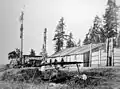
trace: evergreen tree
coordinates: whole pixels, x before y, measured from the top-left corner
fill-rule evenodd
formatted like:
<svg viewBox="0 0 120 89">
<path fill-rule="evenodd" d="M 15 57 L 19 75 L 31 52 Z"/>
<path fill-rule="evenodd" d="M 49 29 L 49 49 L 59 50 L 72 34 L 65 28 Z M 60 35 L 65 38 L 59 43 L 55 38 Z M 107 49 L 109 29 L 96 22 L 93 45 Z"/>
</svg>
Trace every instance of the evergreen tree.
<svg viewBox="0 0 120 89">
<path fill-rule="evenodd" d="M 104 29 L 106 37 L 107 38 L 115 37 L 117 33 L 117 26 L 119 25 L 118 22 L 118 13 L 117 15 L 119 8 L 113 0 L 108 0 L 107 6 L 108 6 L 106 9 L 104 17 Z"/>
<path fill-rule="evenodd" d="M 103 29 L 102 20 L 97 16 L 96 16 L 93 22 L 93 27 L 91 27 L 91 29 L 89 31 L 89 37 L 90 43 L 98 43 L 106 41 L 105 40 L 104 32 Z"/>
<path fill-rule="evenodd" d="M 96 43 L 97 40 L 98 42 L 98 37 L 95 32 L 95 30 L 92 26 L 89 30 L 89 31 L 88 35 L 89 33 L 88 38 L 89 36 L 88 40 L 89 38 L 89 43 Z"/>
<path fill-rule="evenodd" d="M 109 66 L 109 62 L 108 64 L 109 60 L 109 38 L 114 37 L 116 37 L 117 33 L 117 26 L 119 25 L 118 22 L 118 13 L 119 7 L 116 5 L 115 0 L 108 0 L 107 6 L 108 6 L 106 9 L 104 17 L 104 30 L 106 38 L 107 40 L 108 38 L 107 45 L 107 64 L 105 65 Z"/>
<path fill-rule="evenodd" d="M 98 43 L 103 42 L 101 43 L 105 42 L 105 38 L 104 34 L 106 33 L 104 33 L 102 21 L 99 16 L 96 16 L 94 20 L 92 31 L 91 33 L 93 34 L 94 42 L 92 43 Z"/>
<path fill-rule="evenodd" d="M 86 34 L 86 36 L 83 42 L 83 46 L 84 45 L 90 44 L 90 41 L 88 37 L 88 34 Z"/>
<path fill-rule="evenodd" d="M 105 36 L 104 38 L 104 33 L 102 24 L 102 20 L 97 16 L 96 16 L 93 22 L 93 25 L 89 30 L 88 34 L 87 34 L 85 39 L 83 43 L 85 46 L 85 44 L 96 43 L 104 42 Z"/>
<path fill-rule="evenodd" d="M 73 41 L 72 42 L 73 36 L 71 32 L 69 35 L 69 39 L 68 37 L 66 48 L 74 47 L 75 45 Z"/>
<path fill-rule="evenodd" d="M 63 49 L 64 41 L 65 37 L 65 33 L 64 28 L 65 27 L 64 18 L 62 17 L 59 22 L 56 28 L 56 31 L 54 32 L 56 32 L 53 40 L 56 42 L 55 45 L 55 52 L 58 52 Z"/>
<path fill-rule="evenodd" d="M 34 50 L 32 49 L 31 48 L 30 55 L 31 56 L 35 56 L 36 54 Z"/>
</svg>

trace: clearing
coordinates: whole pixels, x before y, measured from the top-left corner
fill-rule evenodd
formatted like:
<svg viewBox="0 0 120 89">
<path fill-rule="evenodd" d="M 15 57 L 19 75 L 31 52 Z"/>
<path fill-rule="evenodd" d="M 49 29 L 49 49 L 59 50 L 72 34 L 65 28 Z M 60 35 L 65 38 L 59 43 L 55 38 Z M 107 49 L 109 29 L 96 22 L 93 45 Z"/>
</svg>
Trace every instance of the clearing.
<svg viewBox="0 0 120 89">
<path fill-rule="evenodd" d="M 0 89 L 11 89 L 9 88 L 16 89 L 120 89 L 120 67 L 103 67 L 99 68 L 85 68 L 80 69 L 80 75 L 84 74 L 87 75 L 87 79 L 85 80 L 81 79 L 78 72 L 76 71 L 66 71 L 60 70 L 56 73 L 54 69 L 53 70 L 49 70 L 44 72 L 39 71 L 37 68 L 27 68 L 15 69 L 11 69 L 5 70 L 0 72 L 0 81 L 1 79 L 0 85 Z"/>
</svg>

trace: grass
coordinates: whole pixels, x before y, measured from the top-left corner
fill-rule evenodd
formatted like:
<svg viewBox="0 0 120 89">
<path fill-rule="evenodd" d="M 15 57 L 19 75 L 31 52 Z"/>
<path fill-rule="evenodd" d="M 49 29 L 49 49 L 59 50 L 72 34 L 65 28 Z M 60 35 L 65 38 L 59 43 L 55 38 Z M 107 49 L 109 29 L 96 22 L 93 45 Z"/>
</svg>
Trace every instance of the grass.
<svg viewBox="0 0 120 89">
<path fill-rule="evenodd" d="M 42 72 L 38 70 L 35 68 L 17 69 L 11 69 L 4 71 L 4 72 L 1 77 L 1 81 L 3 81 L 8 82 L 14 86 L 19 86 L 17 89 L 21 86 L 23 87 L 27 86 L 26 87 L 22 89 L 28 89 L 27 87 L 30 86 L 29 87 L 29 89 L 41 89 L 46 89 L 50 83 L 54 83 L 55 85 L 53 89 L 86 89 L 114 89 L 114 87 L 118 87 L 116 88 L 119 89 L 120 87 L 120 68 L 116 67 L 110 68 L 93 68 L 86 70 L 81 71 L 80 74 L 80 75 L 85 74 L 87 75 L 87 80 L 82 80 L 82 79 L 78 77 L 73 77 L 79 74 L 78 73 L 77 71 L 70 71 L 72 72 L 65 71 L 59 71 L 56 76 L 51 77 L 51 80 L 49 80 L 49 79 L 53 72 L 53 70 L 51 71 Z M 15 83 L 17 84 L 14 84 Z"/>
</svg>

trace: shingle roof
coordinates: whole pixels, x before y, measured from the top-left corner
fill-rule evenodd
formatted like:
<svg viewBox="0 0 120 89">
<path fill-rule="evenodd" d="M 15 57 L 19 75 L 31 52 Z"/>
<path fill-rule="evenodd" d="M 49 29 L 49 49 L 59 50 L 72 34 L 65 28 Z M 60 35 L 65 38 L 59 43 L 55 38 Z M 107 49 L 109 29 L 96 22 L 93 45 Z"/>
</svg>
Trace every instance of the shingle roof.
<svg viewBox="0 0 120 89">
<path fill-rule="evenodd" d="M 86 45 L 81 46 L 83 47 L 78 46 L 80 47 L 75 47 L 63 49 L 63 50 L 54 54 L 50 56 L 51 58 L 54 57 L 60 57 L 61 55 L 61 57 L 65 56 L 76 55 L 85 53 L 89 51 L 90 51 L 90 44 Z M 100 43 L 98 44 L 92 44 L 92 49 L 94 49 L 102 46 L 106 44 L 104 43 Z"/>
</svg>

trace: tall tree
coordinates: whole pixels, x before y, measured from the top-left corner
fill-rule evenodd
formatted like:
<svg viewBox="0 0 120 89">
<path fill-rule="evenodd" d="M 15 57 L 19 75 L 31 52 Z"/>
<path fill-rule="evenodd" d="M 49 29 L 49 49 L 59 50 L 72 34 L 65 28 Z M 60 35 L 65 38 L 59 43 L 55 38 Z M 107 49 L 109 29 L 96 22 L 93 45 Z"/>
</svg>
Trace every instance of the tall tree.
<svg viewBox="0 0 120 89">
<path fill-rule="evenodd" d="M 103 15 L 104 21 L 104 29 L 106 34 L 105 34 L 107 38 L 115 37 L 117 33 L 117 26 L 119 25 L 118 20 L 119 20 L 118 17 L 118 13 L 119 7 L 116 5 L 115 0 L 108 0 L 107 6 L 108 6 L 106 9 L 104 17 Z"/>
<path fill-rule="evenodd" d="M 66 48 L 74 47 L 75 45 L 76 44 L 72 41 L 73 37 L 72 32 L 71 34 L 70 32 L 69 37 L 67 41 Z"/>
<path fill-rule="evenodd" d="M 30 54 L 30 56 L 35 56 L 36 55 L 35 50 L 31 49 Z"/>
<path fill-rule="evenodd" d="M 62 17 L 59 22 L 56 28 L 55 35 L 53 40 L 56 42 L 55 45 L 55 52 L 58 52 L 63 49 L 64 41 L 65 37 L 65 33 L 64 28 L 65 27 L 64 18 Z"/>
<path fill-rule="evenodd" d="M 105 42 L 105 38 L 104 33 L 105 35 L 103 27 L 102 20 L 99 16 L 96 16 L 94 20 L 93 25 L 92 32 L 91 32 L 93 35 L 94 40 L 93 43 L 98 43 L 103 42 L 101 43 Z"/>
<path fill-rule="evenodd" d="M 88 41 L 90 42 L 86 42 L 89 44 L 90 43 L 96 43 L 105 42 L 105 38 L 104 33 L 105 35 L 104 31 L 102 21 L 99 16 L 97 16 L 94 18 L 93 25 L 89 30 L 88 35 Z"/>
<path fill-rule="evenodd" d="M 105 36 L 104 38 L 104 33 L 103 29 L 102 20 L 98 17 L 100 16 L 96 16 L 94 19 L 93 23 L 93 27 L 92 25 L 91 28 L 89 30 L 88 34 L 87 34 L 85 39 L 84 40 L 83 44 L 97 43 L 104 42 Z"/>
<path fill-rule="evenodd" d="M 117 26 L 119 25 L 118 22 L 118 12 L 119 8 L 116 4 L 115 0 L 108 0 L 107 4 L 108 8 L 107 6 L 104 17 L 104 28 L 106 39 L 108 39 L 107 42 L 107 65 L 106 63 L 107 67 L 109 65 L 108 60 L 109 62 L 109 38 L 114 37 L 116 37 L 117 33 Z"/>
</svg>

